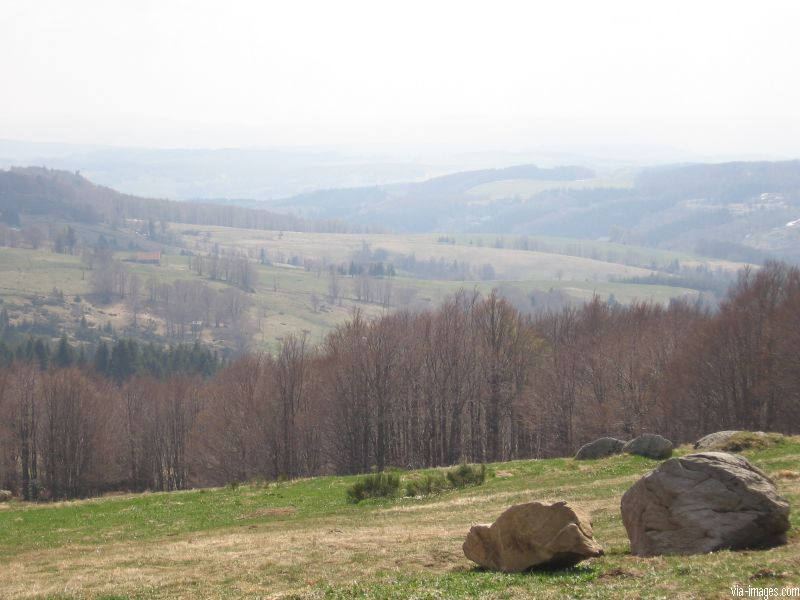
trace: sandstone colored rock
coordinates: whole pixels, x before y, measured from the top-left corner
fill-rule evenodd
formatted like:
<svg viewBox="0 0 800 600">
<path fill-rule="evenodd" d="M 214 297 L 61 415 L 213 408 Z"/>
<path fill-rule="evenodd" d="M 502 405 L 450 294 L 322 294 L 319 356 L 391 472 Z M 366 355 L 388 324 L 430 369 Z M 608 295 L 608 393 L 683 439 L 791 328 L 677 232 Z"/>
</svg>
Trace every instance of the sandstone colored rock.
<svg viewBox="0 0 800 600">
<path fill-rule="evenodd" d="M 673 445 L 671 441 L 659 435 L 649 433 L 645 433 L 626 443 L 623 448 L 623 452 L 643 456 L 654 459 L 661 459 L 668 458 L 672 455 Z"/>
<path fill-rule="evenodd" d="M 577 460 L 585 460 L 602 458 L 612 455 L 621 453 L 626 442 L 610 437 L 603 437 L 586 444 L 579 449 L 574 458 Z"/>
<path fill-rule="evenodd" d="M 720 431 L 709 434 L 701 438 L 694 443 L 694 448 L 703 450 L 712 449 L 725 443 L 731 439 L 734 436 L 741 432 L 738 430 L 727 430 L 725 431 Z"/>
<path fill-rule="evenodd" d="M 12 492 L 7 490 L 0 490 L 0 502 L 5 502 L 10 501 L 13 496 Z"/>
<path fill-rule="evenodd" d="M 602 555 L 603 551 L 594 539 L 590 520 L 586 515 L 563 502 L 548 504 L 533 502 L 512 506 L 501 514 L 491 526 L 477 525 L 472 527 L 463 545 L 466 557 L 484 567 L 505 572 L 520 572 L 535 567 L 551 567 L 558 568 L 572 566 L 585 559 Z"/>
<path fill-rule="evenodd" d="M 635 483 L 623 496 L 621 502 L 622 519 L 630 540 L 632 553 L 641 556 L 668 554 L 692 554 L 712 552 L 717 550 L 768 547 L 785 543 L 789 522 L 789 503 L 779 496 L 773 482 L 762 472 L 741 456 L 719 452 L 704 452 L 668 460 Z"/>
</svg>

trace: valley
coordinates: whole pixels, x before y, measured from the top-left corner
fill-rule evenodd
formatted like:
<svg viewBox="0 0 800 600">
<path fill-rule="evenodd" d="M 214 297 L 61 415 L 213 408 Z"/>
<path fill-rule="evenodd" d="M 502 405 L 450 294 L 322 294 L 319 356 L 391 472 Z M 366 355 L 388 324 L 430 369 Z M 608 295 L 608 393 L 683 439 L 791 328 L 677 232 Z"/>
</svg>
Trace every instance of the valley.
<svg viewBox="0 0 800 600">
<path fill-rule="evenodd" d="M 119 246 L 137 242 L 149 248 L 164 248 L 159 266 L 126 262 L 137 252 L 117 249 L 112 256 L 141 281 L 139 288 L 100 302 L 92 287 L 92 270 L 79 256 L 53 253 L 50 249 L 5 248 L 0 251 L 0 297 L 13 325 L 28 333 L 44 333 L 55 339 L 64 333 L 74 337 L 84 317 L 89 328 L 111 327 L 118 335 L 174 343 L 201 340 L 228 352 L 238 347 L 272 351 L 291 332 L 305 332 L 317 343 L 336 325 L 345 322 L 357 309 L 369 317 L 400 309 L 423 310 L 435 307 L 457 290 L 476 290 L 484 294 L 496 288 L 523 310 L 534 311 L 538 307 L 557 306 L 589 300 L 595 295 L 624 303 L 651 301 L 663 304 L 676 297 L 695 302 L 702 293 L 690 288 L 624 282 L 628 277 L 645 279 L 655 272 L 666 273 L 675 260 L 687 268 L 702 268 L 731 277 L 743 264 L 670 252 L 605 243 L 551 238 L 525 238 L 526 250 L 504 247 L 521 244 L 517 237 L 461 235 L 452 238 L 431 234 L 342 234 L 259 230 L 174 223 L 165 224 L 174 245 L 155 244 L 135 234 L 135 225 L 127 228 L 87 227 L 77 223 L 57 222 L 52 228 L 74 227 L 80 237 L 103 236 Z M 230 286 L 192 268 L 194 259 L 217 253 L 246 256 L 254 271 L 254 285 L 245 293 L 248 339 L 234 342 L 226 329 L 209 328 L 177 337 L 166 335 L 162 318 L 149 308 L 145 283 L 200 282 L 220 291 Z M 394 276 L 371 276 L 367 281 L 349 272 L 353 260 L 367 264 L 380 263 L 398 265 Z M 417 273 L 398 266 L 412 257 Z M 140 305 L 136 327 L 131 312 L 131 303 Z"/>
</svg>

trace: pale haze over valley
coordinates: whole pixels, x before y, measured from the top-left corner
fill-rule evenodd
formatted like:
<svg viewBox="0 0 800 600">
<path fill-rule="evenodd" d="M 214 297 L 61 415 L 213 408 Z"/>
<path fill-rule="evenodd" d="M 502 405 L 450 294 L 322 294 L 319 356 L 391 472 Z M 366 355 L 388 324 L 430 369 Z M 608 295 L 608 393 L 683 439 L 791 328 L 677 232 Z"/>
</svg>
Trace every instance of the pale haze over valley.
<svg viewBox="0 0 800 600">
<path fill-rule="evenodd" d="M 269 2 L 147 1 L 127 3 L 82 0 L 77 2 L 3 0 L 0 24 L 0 56 L 4 91 L 0 98 L 0 139 L 134 147 L 195 148 L 369 145 L 455 146 L 494 151 L 566 150 L 613 155 L 615 145 L 631 156 L 631 146 L 655 146 L 664 157 L 793 157 L 800 154 L 799 89 L 796 32 L 800 6 L 792 1 L 643 3 L 638 1 L 533 3 L 529 2 L 407 2 L 390 6 L 373 2 Z"/>
</svg>

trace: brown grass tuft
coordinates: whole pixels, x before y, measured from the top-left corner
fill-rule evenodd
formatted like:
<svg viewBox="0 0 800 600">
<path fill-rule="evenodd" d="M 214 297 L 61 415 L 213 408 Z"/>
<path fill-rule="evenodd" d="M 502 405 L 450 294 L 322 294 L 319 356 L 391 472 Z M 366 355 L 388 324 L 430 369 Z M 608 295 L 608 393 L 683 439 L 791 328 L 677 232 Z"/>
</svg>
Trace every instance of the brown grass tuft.
<svg viewBox="0 0 800 600">
<path fill-rule="evenodd" d="M 620 568 L 616 568 L 605 572 L 600 575 L 599 579 L 635 578 L 642 577 L 643 574 L 639 571 L 635 570 L 627 570 Z"/>
</svg>

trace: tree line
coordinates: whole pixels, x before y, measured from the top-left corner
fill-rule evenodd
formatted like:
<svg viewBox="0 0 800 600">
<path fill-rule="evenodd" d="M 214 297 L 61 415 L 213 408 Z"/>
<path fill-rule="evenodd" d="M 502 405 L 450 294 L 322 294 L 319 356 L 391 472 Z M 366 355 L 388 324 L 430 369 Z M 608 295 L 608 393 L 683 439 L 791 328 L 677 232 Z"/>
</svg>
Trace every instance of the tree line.
<svg viewBox="0 0 800 600">
<path fill-rule="evenodd" d="M 122 382 L 137 374 L 163 379 L 181 373 L 211 377 L 222 367 L 224 362 L 217 352 L 198 342 L 164 347 L 159 347 L 152 343 L 144 344 L 132 339 L 118 339 L 112 342 L 100 340 L 91 354 L 87 353 L 88 344 L 81 344 L 77 348 L 70 343 L 65 334 L 53 345 L 40 338 L 29 337 L 15 342 L 6 340 L 4 335 L 0 340 L 0 368 L 24 368 L 28 366 L 36 367 L 40 371 L 51 369 L 75 367 L 81 368 L 92 367 L 97 374 Z"/>
<path fill-rule="evenodd" d="M 247 480 L 363 472 L 390 467 L 424 467 L 460 463 L 571 455 L 585 442 L 607 435 L 628 439 L 643 432 L 657 432 L 680 444 L 719 429 L 748 429 L 797 433 L 800 423 L 800 270 L 774 262 L 759 270 L 744 270 L 717 312 L 676 300 L 667 306 L 640 302 L 627 306 L 599 301 L 525 317 L 497 294 L 459 292 L 434 311 L 398 311 L 370 321 L 357 312 L 315 348 L 304 337 L 288 336 L 276 354 L 245 354 L 207 378 L 183 372 L 159 379 L 141 371 L 124 378 L 105 377 L 89 365 L 42 369 L 34 364 L 0 369 L 0 485 L 31 499 L 85 496 L 109 490 L 169 490 Z"/>
</svg>

